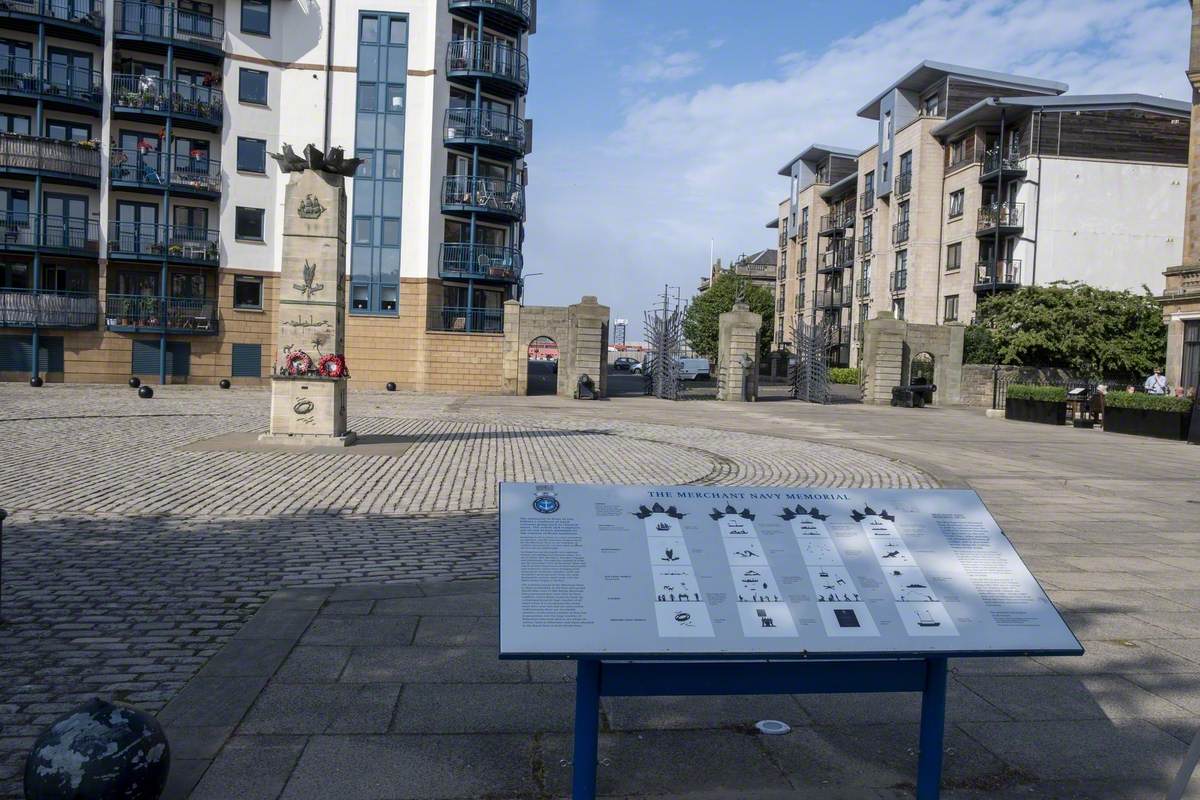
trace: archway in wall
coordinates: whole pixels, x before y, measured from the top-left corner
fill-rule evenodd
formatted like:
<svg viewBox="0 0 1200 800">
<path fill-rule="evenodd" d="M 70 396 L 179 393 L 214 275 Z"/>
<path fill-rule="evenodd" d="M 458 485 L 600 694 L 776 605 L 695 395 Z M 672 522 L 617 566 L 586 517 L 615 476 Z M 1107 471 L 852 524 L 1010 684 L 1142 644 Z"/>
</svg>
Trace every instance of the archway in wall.
<svg viewBox="0 0 1200 800">
<path fill-rule="evenodd" d="M 527 346 L 527 395 L 557 395 L 559 349 L 556 340 L 544 335 L 533 338 Z"/>
<path fill-rule="evenodd" d="M 929 352 L 918 352 L 912 359 L 909 366 L 909 384 L 935 384 L 935 357 Z"/>
</svg>

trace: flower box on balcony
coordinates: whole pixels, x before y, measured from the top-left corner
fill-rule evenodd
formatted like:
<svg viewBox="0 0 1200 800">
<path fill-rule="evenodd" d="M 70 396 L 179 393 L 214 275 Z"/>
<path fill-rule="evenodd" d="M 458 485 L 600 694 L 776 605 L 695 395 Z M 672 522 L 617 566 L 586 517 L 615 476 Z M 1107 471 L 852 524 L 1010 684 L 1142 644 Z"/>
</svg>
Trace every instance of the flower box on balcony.
<svg viewBox="0 0 1200 800">
<path fill-rule="evenodd" d="M 1187 440 L 1189 431 L 1193 401 L 1186 398 L 1150 395 L 1142 393 L 1121 393 L 1113 392 L 1105 396 L 1103 419 L 1103 429 L 1107 431 L 1175 440 Z"/>
<path fill-rule="evenodd" d="M 1064 425 L 1066 421 L 1066 390 L 1062 387 L 1015 384 L 1008 387 L 1005 404 L 1005 418 L 1014 420 L 1056 425 Z"/>
</svg>

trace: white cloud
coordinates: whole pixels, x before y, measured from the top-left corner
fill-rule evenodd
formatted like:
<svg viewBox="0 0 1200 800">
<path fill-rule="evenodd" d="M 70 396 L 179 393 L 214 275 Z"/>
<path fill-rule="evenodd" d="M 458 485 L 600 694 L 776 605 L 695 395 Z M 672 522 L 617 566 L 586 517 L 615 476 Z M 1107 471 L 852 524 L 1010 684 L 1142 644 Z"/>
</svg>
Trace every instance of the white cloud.
<svg viewBox="0 0 1200 800">
<path fill-rule="evenodd" d="M 652 52 L 646 58 L 622 68 L 621 73 L 623 79 L 630 83 L 657 83 L 680 80 L 691 76 L 699 72 L 702 66 L 699 53 L 691 51 L 666 52 L 658 48 L 652 48 Z"/>
<path fill-rule="evenodd" d="M 664 94 L 650 86 L 624 110 L 620 127 L 588 141 L 539 141 L 530 188 L 526 264 L 549 274 L 540 286 L 531 285 L 531 302 L 570 302 L 582 294 L 598 294 L 616 315 L 638 320 L 651 295 L 665 283 L 681 284 L 688 295 L 705 272 L 710 238 L 718 241 L 718 255 L 730 256 L 775 245 L 774 232 L 763 229 L 787 190 L 776 169 L 812 142 L 863 148 L 875 137 L 875 123 L 856 118 L 855 111 L 923 58 L 1060 80 L 1071 84 L 1071 92 L 1138 92 L 1184 99 L 1191 95 L 1185 76 L 1190 25 L 1188 4 L 1162 0 L 923 0 L 900 14 L 816 52 L 796 52 L 779 59 L 777 73 L 758 80 L 708 85 L 698 89 Z M 636 75 L 655 82 L 688 76 L 700 68 L 698 55 L 659 58 L 656 65 L 640 62 Z"/>
</svg>

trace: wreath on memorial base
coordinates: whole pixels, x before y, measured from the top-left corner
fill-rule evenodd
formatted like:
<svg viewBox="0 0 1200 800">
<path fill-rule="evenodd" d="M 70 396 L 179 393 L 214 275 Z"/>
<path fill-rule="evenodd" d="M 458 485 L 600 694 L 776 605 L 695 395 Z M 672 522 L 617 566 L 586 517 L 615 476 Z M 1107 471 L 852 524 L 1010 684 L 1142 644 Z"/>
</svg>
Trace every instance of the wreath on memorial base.
<svg viewBox="0 0 1200 800">
<path fill-rule="evenodd" d="M 313 369 L 313 361 L 304 351 L 296 350 L 285 354 L 281 368 L 284 373 L 291 375 L 308 375 Z"/>
<path fill-rule="evenodd" d="M 347 367 L 344 356 L 336 354 L 329 354 L 322 357 L 319 362 L 317 368 L 319 374 L 327 378 L 339 379 L 348 377 Z"/>
</svg>

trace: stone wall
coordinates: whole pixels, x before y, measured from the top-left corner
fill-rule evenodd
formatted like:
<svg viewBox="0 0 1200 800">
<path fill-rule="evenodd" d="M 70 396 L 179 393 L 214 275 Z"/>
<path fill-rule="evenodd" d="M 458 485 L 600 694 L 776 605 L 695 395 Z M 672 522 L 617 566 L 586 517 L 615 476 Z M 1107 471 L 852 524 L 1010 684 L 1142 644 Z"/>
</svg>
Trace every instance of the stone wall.
<svg viewBox="0 0 1200 800">
<path fill-rule="evenodd" d="M 926 352 L 934 358 L 934 384 L 938 387 L 933 397 L 933 405 L 955 405 L 960 402 L 962 354 L 965 328 L 960 325 L 932 325 L 911 323 L 893 318 L 891 312 L 882 312 L 865 324 L 864 356 L 862 370 L 862 400 L 868 404 L 890 404 L 892 387 L 909 384 L 911 362 L 915 356 Z"/>
<path fill-rule="evenodd" d="M 992 407 L 993 393 L 993 365 L 964 364 L 962 368 L 962 383 L 959 401 L 961 405 L 988 408 Z M 1010 383 L 1053 384 L 1064 384 L 1075 378 L 1069 371 L 1057 368 L 1028 367 L 1024 366 L 999 366 L 1000 375 Z"/>
</svg>

